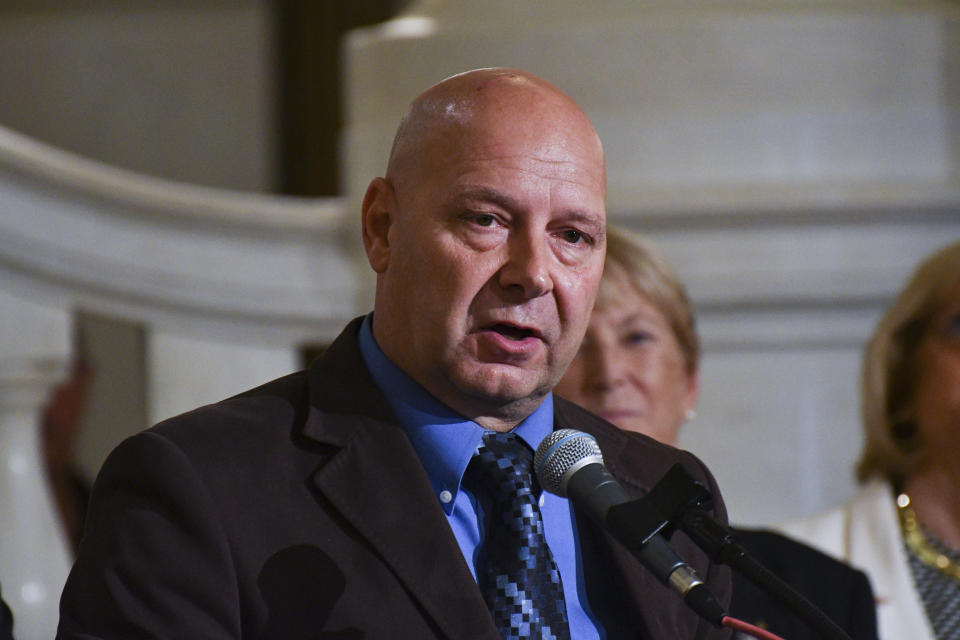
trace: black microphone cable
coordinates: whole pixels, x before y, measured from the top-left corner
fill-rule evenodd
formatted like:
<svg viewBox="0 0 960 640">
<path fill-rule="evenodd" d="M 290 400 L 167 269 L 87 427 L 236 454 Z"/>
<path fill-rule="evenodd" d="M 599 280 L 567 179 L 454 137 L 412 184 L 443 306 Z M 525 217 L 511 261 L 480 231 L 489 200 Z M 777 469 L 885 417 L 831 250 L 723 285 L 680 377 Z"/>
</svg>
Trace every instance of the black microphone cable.
<svg viewBox="0 0 960 640">
<path fill-rule="evenodd" d="M 736 629 L 763 640 L 784 640 L 777 635 L 730 616 L 689 564 L 679 558 L 660 532 L 669 526 L 678 526 L 715 561 L 737 570 L 788 606 L 828 640 L 850 640 L 849 636 L 817 608 L 752 557 L 736 540 L 732 532 L 712 518 L 702 507 L 712 499 L 710 492 L 680 463 L 676 463 L 644 499 L 631 499 L 604 466 L 599 445 L 591 435 L 573 429 L 562 429 L 553 432 L 542 441 L 535 454 L 534 468 L 542 488 L 552 493 L 568 498 L 608 531 L 629 550 L 664 584 L 680 594 L 687 605 L 714 626 Z"/>
<path fill-rule="evenodd" d="M 647 503 L 630 499 L 604 466 L 600 449 L 593 436 L 569 428 L 551 432 L 542 442 L 535 453 L 534 468 L 542 488 L 561 497 L 567 497 L 607 530 L 665 585 L 680 594 L 686 604 L 702 617 L 718 628 L 722 626 L 727 612 L 689 564 L 678 557 L 660 532 L 669 522 Z"/>
<path fill-rule="evenodd" d="M 736 538 L 736 534 L 726 526 L 718 522 L 703 508 L 704 496 L 710 496 L 704 486 L 682 464 L 676 463 L 649 494 L 657 509 L 661 510 L 702 549 L 717 562 L 728 565 L 789 608 L 826 640 L 851 640 L 848 634 L 816 606 L 759 562 Z"/>
</svg>

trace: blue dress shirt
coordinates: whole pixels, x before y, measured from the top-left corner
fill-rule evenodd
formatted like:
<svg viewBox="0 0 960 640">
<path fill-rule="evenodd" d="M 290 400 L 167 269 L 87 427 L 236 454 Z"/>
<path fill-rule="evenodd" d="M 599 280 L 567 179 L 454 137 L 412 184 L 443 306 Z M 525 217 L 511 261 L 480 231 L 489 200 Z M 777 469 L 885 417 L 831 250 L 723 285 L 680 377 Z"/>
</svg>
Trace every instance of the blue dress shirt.
<svg viewBox="0 0 960 640">
<path fill-rule="evenodd" d="M 464 471 L 481 442 L 484 430 L 480 425 L 461 416 L 439 401 L 386 357 L 377 344 L 372 333 L 372 313 L 363 320 L 359 335 L 359 345 L 365 363 L 377 385 L 384 394 L 411 442 L 427 474 L 467 563 L 475 579 L 478 548 L 482 541 L 481 520 L 476 499 L 469 491 L 459 487 Z M 573 512 L 567 499 L 543 491 L 540 500 L 546 539 L 561 574 L 572 639 L 598 639 L 604 637 L 599 623 L 590 613 L 586 596 Z M 548 395 L 535 412 L 514 428 L 514 432 L 535 451 L 542 439 L 553 430 L 553 395 Z"/>
</svg>

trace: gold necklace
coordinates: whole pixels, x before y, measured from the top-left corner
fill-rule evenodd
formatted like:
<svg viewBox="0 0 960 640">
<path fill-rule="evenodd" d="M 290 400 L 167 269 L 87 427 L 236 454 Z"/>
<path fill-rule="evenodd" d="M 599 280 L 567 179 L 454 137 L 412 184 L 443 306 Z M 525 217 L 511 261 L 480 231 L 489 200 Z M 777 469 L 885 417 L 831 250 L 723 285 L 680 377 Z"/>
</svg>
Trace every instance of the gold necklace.
<svg viewBox="0 0 960 640">
<path fill-rule="evenodd" d="M 896 499 L 901 528 L 906 545 L 922 563 L 957 581 L 960 581 L 960 566 L 945 554 L 935 548 L 917 520 L 916 514 L 906 493 L 900 493 Z"/>
</svg>

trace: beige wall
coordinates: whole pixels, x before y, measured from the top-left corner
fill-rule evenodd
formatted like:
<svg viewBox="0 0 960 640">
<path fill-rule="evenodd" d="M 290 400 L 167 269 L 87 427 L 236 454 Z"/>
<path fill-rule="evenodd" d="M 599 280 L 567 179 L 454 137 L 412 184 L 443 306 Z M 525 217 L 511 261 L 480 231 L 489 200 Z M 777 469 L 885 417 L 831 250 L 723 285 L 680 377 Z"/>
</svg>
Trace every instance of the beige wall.
<svg viewBox="0 0 960 640">
<path fill-rule="evenodd" d="M 226 0 L 187 2 L 157 2 L 93 0 L 81 3 L 44 1 L 38 2 L 0 2 L 0 124 L 53 145 L 117 166 L 174 180 L 242 190 L 270 190 L 274 183 L 275 145 L 274 107 L 276 99 L 272 18 L 267 0 Z"/>
</svg>

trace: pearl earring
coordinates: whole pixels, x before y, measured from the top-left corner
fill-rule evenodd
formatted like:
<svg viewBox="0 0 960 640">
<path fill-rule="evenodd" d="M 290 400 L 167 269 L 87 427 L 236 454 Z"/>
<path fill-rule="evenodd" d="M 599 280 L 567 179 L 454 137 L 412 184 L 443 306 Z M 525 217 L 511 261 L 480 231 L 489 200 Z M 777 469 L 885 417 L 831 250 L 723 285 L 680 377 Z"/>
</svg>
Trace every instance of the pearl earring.
<svg viewBox="0 0 960 640">
<path fill-rule="evenodd" d="M 684 417 L 687 422 L 691 421 L 696 418 L 696 411 L 692 408 L 688 408 L 685 412 Z"/>
</svg>

